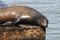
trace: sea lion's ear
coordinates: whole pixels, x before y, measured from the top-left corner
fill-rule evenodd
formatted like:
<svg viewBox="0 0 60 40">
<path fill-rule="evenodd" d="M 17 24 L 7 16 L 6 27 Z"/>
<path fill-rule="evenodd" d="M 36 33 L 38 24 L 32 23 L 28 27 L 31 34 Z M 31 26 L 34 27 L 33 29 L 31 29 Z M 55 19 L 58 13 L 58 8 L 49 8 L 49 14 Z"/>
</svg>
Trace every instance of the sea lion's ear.
<svg viewBox="0 0 60 40">
<path fill-rule="evenodd" d="M 42 20 L 41 24 L 42 22 L 42 26 L 47 27 L 48 25 L 48 20 L 47 19 L 43 19 L 45 20 Z"/>
</svg>

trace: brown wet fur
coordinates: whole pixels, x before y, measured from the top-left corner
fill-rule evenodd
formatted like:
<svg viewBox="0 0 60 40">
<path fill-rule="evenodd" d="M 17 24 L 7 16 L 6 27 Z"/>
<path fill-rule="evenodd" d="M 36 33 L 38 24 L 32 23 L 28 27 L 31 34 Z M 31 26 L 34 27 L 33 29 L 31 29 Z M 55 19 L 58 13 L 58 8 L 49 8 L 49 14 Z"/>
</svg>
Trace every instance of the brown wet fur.
<svg viewBox="0 0 60 40">
<path fill-rule="evenodd" d="M 7 22 L 7 21 L 12 21 L 13 22 L 14 21 L 15 22 L 19 17 L 23 15 L 28 15 L 30 18 L 26 18 L 26 20 L 30 20 L 26 22 L 31 22 L 31 23 L 33 22 L 33 23 L 35 23 L 36 25 L 43 26 L 44 28 L 47 27 L 48 25 L 46 25 L 46 26 L 42 25 L 42 22 L 44 22 L 44 18 L 46 20 L 46 24 L 48 24 L 48 21 L 47 18 L 44 16 L 39 12 L 38 11 L 30 7 L 27 7 L 27 6 L 11 6 L 11 7 L 0 8 L 0 22 Z M 22 19 L 22 20 L 25 20 L 25 19 Z M 14 15 L 13 13 L 15 13 Z M 24 22 L 22 21 L 24 23 Z M 18 16 L 17 16 L 18 15 Z M 21 22 L 21 21 L 20 21 Z"/>
</svg>

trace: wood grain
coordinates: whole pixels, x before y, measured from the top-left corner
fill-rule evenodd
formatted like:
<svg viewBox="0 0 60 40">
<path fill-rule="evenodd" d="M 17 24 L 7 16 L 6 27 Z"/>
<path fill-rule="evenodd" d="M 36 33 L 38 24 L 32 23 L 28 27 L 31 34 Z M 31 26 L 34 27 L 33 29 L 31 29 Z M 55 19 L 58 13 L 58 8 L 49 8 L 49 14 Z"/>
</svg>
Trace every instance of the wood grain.
<svg viewBox="0 0 60 40">
<path fill-rule="evenodd" d="M 28 39 L 34 40 L 34 39 L 38 40 L 44 38 L 45 38 L 46 34 L 45 33 L 40 27 L 41 26 L 37 26 L 27 25 L 21 25 L 19 26 L 10 26 L 0 27 L 0 40 L 30 40 Z"/>
</svg>

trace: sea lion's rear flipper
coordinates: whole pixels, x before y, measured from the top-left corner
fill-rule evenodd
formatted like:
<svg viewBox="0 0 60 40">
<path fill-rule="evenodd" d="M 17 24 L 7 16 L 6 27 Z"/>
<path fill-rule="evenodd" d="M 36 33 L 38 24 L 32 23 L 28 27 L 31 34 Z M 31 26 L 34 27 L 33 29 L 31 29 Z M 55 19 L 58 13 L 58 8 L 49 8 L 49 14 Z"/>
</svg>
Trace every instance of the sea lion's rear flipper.
<svg viewBox="0 0 60 40">
<path fill-rule="evenodd" d="M 2 24 L 2 26 L 7 25 L 14 25 L 16 20 L 12 19 L 13 20 L 7 21 L 6 22 Z"/>
<path fill-rule="evenodd" d="M 7 22 L 6 22 L 3 24 L 1 25 L 12 25 L 12 23 L 13 22 L 9 21 Z"/>
</svg>

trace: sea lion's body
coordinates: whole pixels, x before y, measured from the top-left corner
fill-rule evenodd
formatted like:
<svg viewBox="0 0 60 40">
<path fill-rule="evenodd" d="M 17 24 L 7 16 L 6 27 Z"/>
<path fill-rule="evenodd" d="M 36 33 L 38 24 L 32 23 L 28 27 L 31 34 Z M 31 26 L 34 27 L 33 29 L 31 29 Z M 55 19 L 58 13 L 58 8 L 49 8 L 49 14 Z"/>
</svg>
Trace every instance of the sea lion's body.
<svg viewBox="0 0 60 40">
<path fill-rule="evenodd" d="M 35 23 L 37 25 L 47 27 L 48 21 L 45 16 L 44 16 L 39 12 L 32 8 L 24 6 L 11 6 L 13 7 L 0 8 L 0 23 L 3 22 L 7 22 L 8 24 L 9 21 L 13 23 L 11 24 L 15 24 L 19 22 L 20 23 L 31 23 L 31 24 Z M 5 25 L 7 25 L 6 23 Z"/>
</svg>

